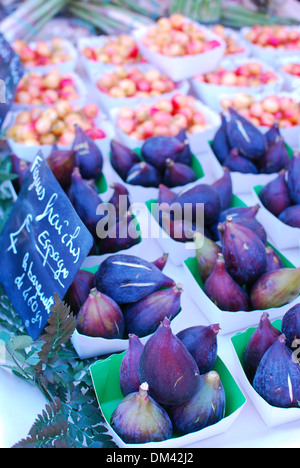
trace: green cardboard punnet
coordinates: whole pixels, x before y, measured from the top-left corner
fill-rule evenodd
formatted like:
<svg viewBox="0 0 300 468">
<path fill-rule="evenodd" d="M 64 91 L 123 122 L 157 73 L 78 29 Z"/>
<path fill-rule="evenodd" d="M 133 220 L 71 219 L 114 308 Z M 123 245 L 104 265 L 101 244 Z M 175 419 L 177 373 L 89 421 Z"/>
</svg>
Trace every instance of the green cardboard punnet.
<svg viewBox="0 0 300 468">
<path fill-rule="evenodd" d="M 112 413 L 123 398 L 119 382 L 119 372 L 122 360 L 125 353 L 119 354 L 115 354 L 104 360 L 100 360 L 90 366 L 90 370 L 96 395 L 98 400 L 99 405 L 104 416 L 108 423 L 109 423 Z M 246 399 L 232 376 L 222 360 L 218 356 L 214 369 L 219 375 L 225 390 L 226 398 L 226 403 L 225 418 L 231 415 L 245 404 Z"/>
</svg>

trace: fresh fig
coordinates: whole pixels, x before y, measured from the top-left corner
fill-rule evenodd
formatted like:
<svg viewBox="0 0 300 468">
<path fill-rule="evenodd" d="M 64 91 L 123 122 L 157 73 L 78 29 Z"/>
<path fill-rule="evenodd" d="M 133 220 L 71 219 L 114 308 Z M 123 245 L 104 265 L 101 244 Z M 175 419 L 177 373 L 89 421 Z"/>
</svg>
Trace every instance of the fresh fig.
<svg viewBox="0 0 300 468">
<path fill-rule="evenodd" d="M 284 268 L 284 266 L 280 256 L 275 252 L 272 246 L 268 245 L 266 246 L 267 262 L 267 267 L 266 272 L 277 270 L 283 268 Z"/>
<path fill-rule="evenodd" d="M 99 237 L 98 246 L 98 250 L 100 255 L 110 253 L 114 253 L 118 252 L 122 250 L 126 250 L 140 242 L 140 235 L 138 229 L 136 225 L 133 221 L 132 215 L 129 211 L 117 223 L 113 223 L 107 230 L 100 228 L 101 223 L 98 224 L 97 229 L 97 236 Z"/>
<path fill-rule="evenodd" d="M 295 152 L 292 157 L 289 168 L 288 173 L 287 182 L 289 195 L 294 204 L 298 205 L 299 203 L 300 205 L 300 152 Z"/>
<path fill-rule="evenodd" d="M 100 149 L 96 144 L 79 125 L 75 125 L 75 137 L 72 148 L 75 153 L 76 164 L 79 169 L 81 174 L 84 179 L 96 179 L 102 174 L 103 164 L 103 157 L 102 153 Z"/>
<path fill-rule="evenodd" d="M 220 198 L 216 189 L 210 185 L 206 184 L 198 184 L 191 188 L 178 194 L 172 202 L 181 206 L 184 211 L 184 220 L 192 222 L 193 224 L 197 224 L 197 213 L 200 204 L 204 204 L 204 221 L 205 225 L 209 225 L 218 220 L 221 209 L 221 203 Z"/>
<path fill-rule="evenodd" d="M 181 129 L 177 136 L 176 137 L 179 141 L 185 144 L 184 148 L 181 152 L 176 155 L 175 160 L 177 162 L 178 162 L 191 166 L 192 160 L 192 155 L 190 146 L 188 138 L 185 129 Z"/>
<path fill-rule="evenodd" d="M 125 181 L 127 177 L 129 171 L 133 165 L 140 162 L 140 159 L 137 153 L 121 143 L 114 139 L 112 139 L 110 145 L 111 149 L 110 158 L 111 164 L 120 177 Z"/>
<path fill-rule="evenodd" d="M 292 205 L 283 210 L 278 217 L 280 221 L 287 225 L 297 228 L 300 228 L 300 205 Z"/>
<path fill-rule="evenodd" d="M 64 300 L 70 307 L 72 312 L 76 315 L 79 311 L 82 306 L 87 299 L 92 288 L 93 289 L 95 278 L 95 274 L 85 270 L 79 269 L 75 277 L 65 296 Z"/>
<path fill-rule="evenodd" d="M 262 310 L 279 307 L 287 304 L 297 298 L 300 292 L 300 268 L 282 268 L 264 274 L 258 279 L 251 289 L 250 298 L 254 309 Z"/>
<path fill-rule="evenodd" d="M 260 160 L 258 164 L 259 169 L 261 173 L 271 174 L 276 173 L 284 169 L 288 169 L 289 163 L 290 165 L 290 160 L 284 141 L 281 136 L 268 150 L 265 154 Z"/>
<path fill-rule="evenodd" d="M 154 400 L 148 394 L 148 384 L 145 382 L 141 384 L 138 392 L 135 392 L 128 395 L 121 401 L 113 413 L 110 422 L 112 428 L 125 443 L 130 444 L 138 444 L 152 442 L 157 442 L 170 439 L 172 435 L 173 429 L 171 421 L 165 410 Z"/>
<path fill-rule="evenodd" d="M 281 170 L 275 179 L 266 184 L 261 190 L 259 194 L 259 198 L 267 210 L 271 212 L 274 216 L 278 217 L 285 209 L 291 205 L 291 200 L 288 191 L 286 180 L 286 170 Z"/>
<path fill-rule="evenodd" d="M 176 193 L 172 191 L 167 187 L 163 184 L 160 184 L 159 187 L 158 200 L 158 204 L 167 203 L 167 204 L 171 204 L 175 198 L 176 197 Z"/>
<path fill-rule="evenodd" d="M 225 166 L 230 169 L 230 171 L 234 172 L 238 172 L 246 174 L 258 174 L 258 170 L 255 164 L 251 161 L 244 157 L 239 154 L 238 150 L 235 146 L 230 152 L 224 162 L 224 166 Z"/>
<path fill-rule="evenodd" d="M 184 164 L 175 161 L 170 158 L 166 159 L 166 168 L 164 174 L 163 181 L 164 185 L 171 188 L 185 185 L 193 182 L 197 180 L 196 172 L 190 167 Z"/>
<path fill-rule="evenodd" d="M 162 174 L 164 173 L 167 158 L 170 158 L 174 160 L 182 153 L 189 144 L 187 140 L 181 142 L 178 138 L 174 137 L 166 136 L 153 136 L 146 139 L 142 146 L 141 151 L 142 156 L 145 161 L 149 164 L 154 167 Z"/>
<path fill-rule="evenodd" d="M 111 186 L 111 187 L 114 191 L 110 199 L 109 199 L 108 203 L 114 206 L 116 213 L 116 219 L 117 221 L 125 216 L 126 212 L 128 212 L 131 204 L 129 192 L 125 186 L 119 183 L 114 182 Z"/>
<path fill-rule="evenodd" d="M 235 223 L 231 217 L 227 217 L 226 222 L 220 225 L 220 230 L 222 230 L 222 251 L 226 265 L 226 269 L 235 281 L 241 285 L 247 284 L 251 284 L 255 281 L 266 271 L 267 261 L 265 246 L 261 240 L 254 232 L 244 225 Z"/>
<path fill-rule="evenodd" d="M 300 305 L 298 304 L 288 310 L 283 317 L 282 322 L 282 331 L 286 337 L 286 343 L 289 348 L 293 351 L 298 348 L 299 344 L 300 336 Z"/>
<path fill-rule="evenodd" d="M 266 311 L 261 316 L 258 328 L 255 331 L 249 341 L 245 349 L 243 357 L 243 367 L 248 379 L 252 383 L 255 374 L 258 366 L 263 356 L 270 346 L 274 343 L 281 333 L 279 330 L 272 325 L 269 319 L 269 315 Z"/>
<path fill-rule="evenodd" d="M 93 337 L 100 337 L 108 339 L 119 339 L 123 338 L 125 327 L 124 317 L 120 308 L 116 302 L 111 298 L 100 292 L 94 287 L 90 292 L 90 293 L 87 299 L 79 311 L 77 318 L 77 331 L 82 334 Z"/>
<path fill-rule="evenodd" d="M 227 135 L 230 146 L 238 149 L 239 154 L 253 161 L 259 160 L 265 153 L 267 145 L 265 137 L 256 126 L 232 108 L 229 108 L 230 118 L 227 124 Z"/>
<path fill-rule="evenodd" d="M 196 393 L 190 400 L 179 405 L 168 408 L 168 413 L 172 422 L 174 431 L 180 435 L 182 435 L 195 432 L 217 423 L 224 418 L 225 414 L 226 398 L 225 392 L 218 373 L 215 371 L 210 371 L 209 373 L 200 376 L 200 379 Z"/>
<path fill-rule="evenodd" d="M 300 367 L 298 362 L 293 355 L 291 350 L 286 345 L 286 339 L 284 334 L 281 334 L 265 353 L 260 362 L 253 381 L 253 387 L 257 392 L 266 402 L 275 407 L 282 408 L 299 408 L 300 394 Z"/>
<path fill-rule="evenodd" d="M 269 148 L 275 144 L 281 136 L 280 127 L 278 122 L 275 122 L 272 126 L 265 134 L 265 136 L 268 148 Z"/>
<path fill-rule="evenodd" d="M 127 175 L 126 182 L 128 184 L 135 185 L 139 185 L 145 187 L 158 187 L 162 180 L 160 172 L 153 166 L 146 162 L 142 161 L 132 166 Z"/>
<path fill-rule="evenodd" d="M 149 385 L 149 393 L 158 403 L 166 405 L 178 405 L 188 400 L 194 395 L 197 388 L 200 376 L 196 362 L 187 350 L 183 344 L 172 332 L 169 319 L 165 318 L 159 327 L 146 343 L 140 361 L 139 374 L 141 381 L 147 381 Z"/>
<path fill-rule="evenodd" d="M 140 337 L 147 336 L 155 332 L 158 327 L 166 316 L 171 321 L 181 311 L 181 303 L 182 285 L 177 285 L 172 288 L 163 289 L 155 292 L 140 300 L 139 302 L 125 306 L 123 310 L 125 321 L 126 334 L 134 334 Z"/>
<path fill-rule="evenodd" d="M 205 282 L 212 272 L 215 266 L 218 255 L 222 250 L 220 246 L 200 232 L 196 232 L 194 236 L 197 263 L 202 280 Z"/>
<path fill-rule="evenodd" d="M 248 218 L 255 218 L 260 208 L 260 204 L 255 204 L 257 205 L 247 206 L 243 206 L 231 207 L 226 209 L 221 212 L 218 221 L 221 222 L 225 222 L 228 216 L 235 220 L 237 217 Z"/>
<path fill-rule="evenodd" d="M 159 270 L 163 271 L 164 267 L 165 267 L 169 257 L 169 255 L 168 253 L 164 253 L 164 254 L 154 261 L 153 263 Z"/>
<path fill-rule="evenodd" d="M 237 283 L 234 280 L 226 270 L 224 258 L 222 254 L 219 254 L 213 271 L 204 284 L 204 291 L 207 295 L 219 309 L 232 312 L 241 311 L 250 311 L 250 302 L 247 294 L 241 286 Z"/>
<path fill-rule="evenodd" d="M 240 216 L 239 217 L 233 218 L 232 221 L 238 225 L 242 225 L 246 227 L 256 234 L 260 239 L 265 246 L 267 243 L 267 234 L 264 227 L 262 225 L 257 219 L 253 218 L 246 217 L 244 218 Z"/>
<path fill-rule="evenodd" d="M 219 324 L 213 324 L 208 326 L 195 326 L 189 327 L 181 331 L 176 335 L 182 342 L 195 360 L 199 369 L 200 375 L 206 374 L 214 368 L 216 362 L 218 346 L 217 343 L 217 336 L 221 328 Z"/>
<path fill-rule="evenodd" d="M 227 133 L 227 120 L 224 114 L 221 113 L 221 125 L 218 129 L 212 141 L 212 149 L 220 163 L 223 164 L 224 162 L 227 158 L 230 152 L 231 148 L 231 147 L 228 140 Z"/>
<path fill-rule="evenodd" d="M 47 162 L 52 172 L 63 189 L 67 189 L 70 186 L 71 182 L 72 173 L 75 166 L 75 152 L 72 150 L 58 150 L 51 153 L 47 159 Z"/>
<path fill-rule="evenodd" d="M 164 230 L 173 240 L 184 243 L 192 241 L 195 233 L 195 228 L 193 224 L 188 220 L 173 220 L 169 213 L 163 211 L 160 215 L 161 225 Z"/>
<path fill-rule="evenodd" d="M 136 256 L 121 254 L 115 254 L 110 256 L 101 263 L 96 274 L 95 283 L 98 290 L 111 297 L 119 304 L 127 304 L 137 302 L 153 292 L 165 287 L 171 287 L 175 286 L 175 281 L 163 274 L 154 264 Z"/>
<path fill-rule="evenodd" d="M 212 185 L 217 191 L 219 195 L 221 203 L 221 211 L 222 211 L 229 208 L 232 204 L 233 193 L 232 186 L 232 182 L 231 178 L 230 171 L 227 167 L 225 167 L 223 176 L 213 183 Z"/>
<path fill-rule="evenodd" d="M 69 196 L 70 200 L 74 207 L 78 215 L 94 237 L 96 237 L 96 232 L 97 224 L 104 215 L 97 214 L 97 208 L 102 202 L 97 192 L 93 189 L 91 185 L 86 182 L 82 177 L 80 173 L 78 168 L 74 168 L 71 179 L 71 185 L 69 191 Z"/>
<path fill-rule="evenodd" d="M 144 346 L 140 340 L 137 336 L 133 334 L 128 334 L 128 348 L 122 360 L 119 373 L 119 381 L 121 390 L 124 396 L 134 392 L 138 392 L 141 384 L 139 377 L 139 366 L 140 358 L 144 348 Z"/>
</svg>

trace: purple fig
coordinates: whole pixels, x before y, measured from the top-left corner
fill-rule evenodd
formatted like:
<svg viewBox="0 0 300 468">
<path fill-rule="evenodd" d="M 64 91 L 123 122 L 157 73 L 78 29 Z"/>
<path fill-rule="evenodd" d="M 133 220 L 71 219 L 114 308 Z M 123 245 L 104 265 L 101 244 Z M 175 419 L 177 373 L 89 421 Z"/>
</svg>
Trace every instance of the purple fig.
<svg viewBox="0 0 300 468">
<path fill-rule="evenodd" d="M 100 255 L 109 253 L 113 253 L 128 249 L 133 246 L 138 244 L 140 241 L 140 235 L 131 213 L 127 212 L 124 217 L 117 222 L 113 220 L 112 225 L 109 224 L 108 229 L 103 229 L 101 221 L 97 224 L 97 235 L 99 239 L 98 244 L 98 250 Z"/>
<path fill-rule="evenodd" d="M 249 341 L 245 349 L 243 357 L 243 367 L 246 374 L 250 382 L 252 383 L 255 374 L 258 366 L 262 358 L 265 353 L 269 348 L 276 340 L 281 333 L 279 330 L 272 325 L 269 319 L 269 314 L 265 312 L 261 316 L 258 328 L 255 331 Z"/>
<path fill-rule="evenodd" d="M 254 163 L 253 163 L 245 157 L 241 156 L 240 155 L 237 148 L 235 146 L 230 152 L 225 161 L 224 162 L 224 166 L 228 167 L 232 172 L 238 172 L 246 174 L 258 174 L 258 170 Z"/>
<path fill-rule="evenodd" d="M 163 288 L 176 286 L 174 280 L 163 274 L 154 264 L 139 257 L 131 255 L 119 254 L 115 254 L 110 256 L 101 263 L 96 274 L 96 278 L 95 283 L 98 290 L 111 297 L 119 304 L 127 304 L 137 302 L 153 292 Z"/>
<path fill-rule="evenodd" d="M 129 193 L 127 189 L 124 185 L 115 182 L 111 186 L 111 187 L 114 191 L 111 197 L 108 202 L 110 204 L 114 206 L 116 211 L 117 220 L 118 220 L 123 217 L 130 208 L 131 203 Z"/>
<path fill-rule="evenodd" d="M 125 181 L 128 173 L 132 166 L 141 161 L 137 153 L 121 143 L 116 140 L 112 139 L 110 144 L 111 148 L 110 159 L 112 166 L 121 178 Z"/>
<path fill-rule="evenodd" d="M 157 259 L 153 262 L 152 262 L 159 270 L 163 271 L 164 267 L 165 267 L 169 257 L 169 254 L 167 253 L 165 253 Z"/>
<path fill-rule="evenodd" d="M 171 421 L 165 410 L 152 398 L 148 394 L 149 385 L 144 381 L 140 387 L 138 392 L 131 393 L 122 400 L 114 411 L 111 417 L 110 422 L 112 428 L 125 443 L 130 444 L 138 444 L 152 442 L 157 442 L 170 439 L 172 435 L 173 429 Z"/>
<path fill-rule="evenodd" d="M 163 184 L 160 184 L 159 187 L 158 200 L 158 204 L 165 203 L 171 204 L 175 198 L 176 196 L 176 194 Z"/>
<path fill-rule="evenodd" d="M 287 225 L 297 228 L 300 228 L 300 205 L 292 205 L 283 210 L 278 217 L 280 221 Z"/>
<path fill-rule="evenodd" d="M 284 334 L 281 334 L 265 353 L 260 362 L 253 381 L 253 387 L 257 392 L 266 402 L 275 407 L 282 408 L 299 408 L 300 394 L 300 368 L 299 363 L 295 358 L 291 351 L 286 345 L 286 339 Z"/>
<path fill-rule="evenodd" d="M 47 159 L 47 162 L 51 170 L 59 183 L 63 189 L 67 189 L 70 186 L 71 182 L 72 173 L 75 166 L 75 152 L 72 150 L 58 150 L 51 153 Z"/>
<path fill-rule="evenodd" d="M 217 357 L 217 336 L 221 328 L 219 324 L 215 324 L 207 326 L 192 326 L 181 331 L 176 335 L 182 342 L 195 360 L 198 366 L 200 374 L 201 375 L 205 374 L 213 369 L 215 365 Z"/>
<path fill-rule="evenodd" d="M 267 247 L 266 245 L 267 263 L 267 267 L 266 272 L 277 270 L 283 268 L 284 266 L 280 256 L 278 255 L 270 245 L 268 245 Z"/>
<path fill-rule="evenodd" d="M 287 207 L 291 205 L 291 200 L 288 191 L 286 180 L 286 170 L 281 170 L 275 179 L 271 181 L 263 187 L 259 194 L 259 198 L 267 210 L 271 212 L 274 216 L 278 217 Z"/>
<path fill-rule="evenodd" d="M 290 166 L 288 172 L 287 183 L 289 195 L 294 204 L 300 204 L 300 152 L 295 152 L 292 157 L 290 164 Z"/>
<path fill-rule="evenodd" d="M 299 347 L 300 341 L 300 305 L 298 304 L 288 310 L 283 317 L 282 322 L 282 331 L 286 337 L 286 343 L 289 348 L 293 351 Z"/>
<path fill-rule="evenodd" d="M 175 160 L 180 153 L 182 153 L 189 144 L 187 140 L 181 142 L 178 138 L 174 137 L 166 136 L 154 136 L 145 140 L 142 146 L 141 151 L 142 156 L 145 161 L 149 164 L 154 167 L 162 174 L 164 173 L 166 162 L 168 158 Z"/>
<path fill-rule="evenodd" d="M 77 331 L 81 334 L 93 337 L 100 337 L 108 339 L 119 339 L 123 338 L 125 327 L 124 317 L 120 308 L 116 302 L 111 298 L 100 292 L 94 287 L 90 292 L 90 293 L 87 299 L 79 311 L 77 318 Z"/>
<path fill-rule="evenodd" d="M 226 270 L 225 266 L 225 262 L 222 254 L 219 254 L 213 271 L 204 284 L 204 291 L 207 295 L 219 309 L 232 312 L 241 311 L 250 311 L 250 301 L 244 289 L 237 283 L 233 279 Z"/>
<path fill-rule="evenodd" d="M 251 218 L 255 218 L 260 208 L 260 204 L 256 204 L 249 207 L 247 206 L 243 206 L 231 207 L 221 212 L 218 221 L 221 222 L 225 222 L 229 215 L 232 219 L 236 219 L 236 217 Z"/>
<path fill-rule="evenodd" d="M 225 414 L 226 398 L 225 392 L 218 373 L 215 371 L 210 371 L 209 373 L 200 376 L 200 379 L 196 393 L 190 400 L 179 405 L 168 408 L 168 413 L 172 422 L 174 431 L 180 435 L 192 433 L 200 430 L 217 423 L 224 418 Z"/>
<path fill-rule="evenodd" d="M 172 288 L 164 289 L 155 292 L 149 295 L 145 298 L 136 303 L 125 306 L 123 310 L 125 321 L 126 333 L 130 334 L 134 334 L 140 337 L 147 336 L 155 332 L 158 327 L 166 316 L 170 321 L 181 311 L 181 303 L 182 285 L 177 285 Z"/>
<path fill-rule="evenodd" d="M 212 141 L 212 149 L 220 163 L 223 164 L 224 162 L 227 158 L 230 152 L 231 148 L 231 147 L 228 140 L 227 133 L 227 121 L 225 116 L 221 112 L 221 125 L 218 129 Z"/>
<path fill-rule="evenodd" d="M 249 159 L 255 161 L 260 159 L 265 153 L 267 145 L 265 137 L 256 126 L 233 109 L 229 107 L 230 118 L 227 124 L 227 135 L 231 148 L 237 148 L 239 153 L 240 154 Z"/>
<path fill-rule="evenodd" d="M 206 184 L 198 184 L 191 188 L 178 194 L 173 201 L 174 204 L 181 206 L 184 211 L 184 220 L 192 222 L 193 224 L 197 224 L 197 214 L 199 211 L 199 205 L 204 205 L 204 221 L 205 225 L 209 225 L 218 220 L 221 209 L 221 203 L 220 198 L 216 189 L 210 185 Z"/>
<path fill-rule="evenodd" d="M 136 164 L 132 166 L 127 175 L 126 182 L 127 184 L 143 186 L 144 187 L 158 187 L 162 181 L 160 172 L 153 166 L 143 161 Z"/>
<path fill-rule="evenodd" d="M 176 137 L 179 141 L 185 144 L 185 148 L 181 152 L 176 155 L 175 160 L 177 162 L 178 162 L 191 166 L 192 160 L 192 155 L 190 146 L 188 138 L 185 129 L 181 129 L 179 133 Z"/>
<path fill-rule="evenodd" d="M 97 214 L 97 208 L 102 202 L 97 192 L 93 189 L 91 185 L 86 182 L 82 177 L 80 173 L 78 168 L 74 168 L 71 179 L 71 185 L 69 191 L 69 196 L 70 200 L 74 207 L 78 215 L 94 237 L 96 236 L 96 232 L 97 224 L 104 215 Z"/>
<path fill-rule="evenodd" d="M 251 289 L 250 298 L 254 309 L 263 310 L 280 307 L 289 303 L 298 297 L 300 290 L 300 268 L 284 268 L 265 273 L 258 279 Z"/>
<path fill-rule="evenodd" d="M 231 178 L 230 171 L 227 167 L 224 167 L 224 172 L 223 176 L 213 183 L 212 185 L 217 191 L 219 195 L 221 203 L 221 209 L 222 211 L 231 207 L 232 203 L 233 194 L 232 187 L 232 182 Z"/>
<path fill-rule="evenodd" d="M 244 217 L 246 218 L 244 218 L 240 216 L 239 217 L 233 218 L 232 219 L 233 222 L 239 225 L 242 225 L 246 227 L 256 234 L 260 239 L 265 246 L 267 243 L 267 234 L 264 228 L 261 223 L 254 218 Z"/>
<path fill-rule="evenodd" d="M 102 152 L 94 141 L 87 134 L 79 125 L 75 125 L 75 137 L 72 148 L 75 153 L 76 164 L 79 168 L 81 174 L 84 179 L 97 179 L 102 173 L 103 163 L 103 159 Z"/>
<path fill-rule="evenodd" d="M 255 281 L 266 271 L 267 261 L 265 246 L 261 240 L 254 232 L 244 225 L 235 223 L 231 217 L 227 217 L 225 223 L 221 224 L 219 229 L 222 230 L 222 251 L 226 265 L 226 269 L 228 272 L 236 282 L 242 285 L 247 284 L 251 284 Z"/>
<path fill-rule="evenodd" d="M 79 269 L 75 277 L 64 298 L 67 304 L 71 307 L 71 311 L 75 314 L 77 314 L 84 303 L 88 297 L 90 292 L 94 285 L 95 278 L 95 274 L 85 270 Z"/>
<path fill-rule="evenodd" d="M 129 342 L 127 350 L 122 360 L 120 369 L 119 374 L 119 381 L 121 390 L 124 396 L 134 392 L 138 392 L 141 384 L 139 377 L 139 366 L 140 358 L 144 348 L 144 346 L 136 335 L 132 334 L 129 334 L 128 337 Z"/>
<path fill-rule="evenodd" d="M 260 160 L 258 164 L 259 170 L 262 173 L 270 174 L 278 172 L 283 169 L 287 169 L 290 163 L 290 159 L 283 139 L 281 136 L 268 150 L 264 156 Z"/>
<path fill-rule="evenodd" d="M 195 232 L 195 228 L 193 224 L 188 220 L 187 221 L 178 219 L 179 220 L 173 220 L 169 213 L 163 211 L 161 214 L 161 225 L 163 229 L 173 240 L 184 243 L 193 241 L 193 239 Z"/>
<path fill-rule="evenodd" d="M 194 170 L 190 167 L 184 164 L 174 161 L 169 157 L 166 162 L 166 167 L 164 175 L 163 180 L 164 185 L 171 188 L 185 185 L 193 182 L 197 180 L 197 177 Z"/>
<path fill-rule="evenodd" d="M 172 332 L 169 319 L 165 318 L 155 332 L 146 343 L 140 361 L 139 372 L 140 380 L 149 384 L 149 393 L 158 403 L 168 405 L 178 405 L 188 400 L 195 394 L 200 378 L 198 367 L 195 361 L 183 344 Z"/>
<path fill-rule="evenodd" d="M 280 127 L 278 123 L 276 121 L 272 126 L 265 134 L 265 136 L 268 148 L 270 148 L 275 143 L 276 143 L 281 136 Z"/>
<path fill-rule="evenodd" d="M 204 283 L 211 274 L 214 269 L 219 253 L 221 253 L 221 247 L 213 241 L 208 238 L 203 234 L 198 231 L 194 236 L 197 263 L 202 280 Z"/>
</svg>

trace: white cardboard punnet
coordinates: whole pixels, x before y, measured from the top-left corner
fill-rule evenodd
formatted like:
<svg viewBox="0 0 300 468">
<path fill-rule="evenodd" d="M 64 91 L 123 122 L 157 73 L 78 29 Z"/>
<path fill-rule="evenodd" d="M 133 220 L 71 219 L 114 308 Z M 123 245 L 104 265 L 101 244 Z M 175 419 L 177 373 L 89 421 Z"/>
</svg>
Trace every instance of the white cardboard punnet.
<svg viewBox="0 0 300 468">
<path fill-rule="evenodd" d="M 231 345 L 233 349 L 233 353 L 235 362 L 235 366 L 237 371 L 237 378 L 243 388 L 250 399 L 266 425 L 266 426 L 270 428 L 285 424 L 290 423 L 294 421 L 299 420 L 299 408 L 278 408 L 271 405 L 264 400 L 256 391 L 250 383 L 242 367 L 234 346 L 231 340 Z"/>
<path fill-rule="evenodd" d="M 297 50 L 293 49 L 280 48 L 266 47 L 259 46 L 253 43 L 246 38 L 246 34 L 250 32 L 251 28 L 247 27 L 241 28 L 241 34 L 244 40 L 245 40 L 251 51 L 251 55 L 257 57 L 263 61 L 269 63 L 272 67 L 277 59 L 284 57 L 291 57 L 297 53 Z M 295 30 L 300 31 L 300 26 L 284 26 L 288 31 Z"/>
<path fill-rule="evenodd" d="M 196 133 L 192 134 L 187 133 L 187 138 L 188 138 L 192 153 L 199 155 L 200 154 L 207 151 L 206 142 L 212 139 L 221 123 L 220 116 L 205 105 L 199 101 L 195 101 L 195 107 L 199 110 L 205 115 L 208 126 L 206 129 L 201 132 Z M 110 113 L 110 119 L 114 127 L 117 138 L 124 144 L 128 147 L 132 149 L 139 148 L 144 144 L 144 140 L 137 140 L 132 138 L 120 129 L 117 124 L 119 109 L 112 109 Z"/>
<path fill-rule="evenodd" d="M 171 57 L 154 52 L 143 44 L 143 38 L 146 34 L 148 29 L 147 27 L 138 29 L 133 31 L 133 35 L 143 56 L 151 63 L 157 66 L 162 71 L 168 74 L 175 82 L 191 78 L 200 73 L 207 73 L 215 70 L 225 53 L 226 45 L 222 38 L 214 33 L 208 28 L 195 22 L 196 26 L 204 31 L 207 39 L 210 40 L 217 40 L 221 45 L 212 50 L 200 54 L 192 55 L 188 55 L 181 57 Z M 193 22 L 190 19 L 189 22 Z"/>
<path fill-rule="evenodd" d="M 31 71 L 44 73 L 48 73 L 51 69 L 56 68 L 63 74 L 71 72 L 75 70 L 77 64 L 78 54 L 77 50 L 70 41 L 66 39 L 62 39 L 63 44 L 65 49 L 68 53 L 70 55 L 71 59 L 67 61 L 49 65 L 42 66 L 26 67 L 26 71 Z M 36 43 L 30 41 L 29 46 L 35 49 Z M 45 41 L 49 44 L 52 41 Z"/>
<path fill-rule="evenodd" d="M 10 138 L 6 138 L 12 152 L 21 159 L 30 162 L 34 160 L 36 154 L 40 149 L 42 152 L 44 157 L 47 158 L 50 154 L 54 145 L 26 145 L 22 143 L 17 142 Z M 103 157 L 107 157 L 110 149 L 110 140 L 114 134 L 112 126 L 109 121 L 103 120 L 100 116 L 96 121 L 96 125 L 104 131 L 106 135 L 106 137 L 102 139 L 95 140 L 96 145 L 98 146 L 102 153 Z M 16 118 L 19 113 L 9 112 L 5 120 L 9 126 L 9 127 L 14 125 Z M 66 146 L 58 145 L 58 149 L 62 150 L 66 150 L 71 149 L 71 146 Z"/>
<path fill-rule="evenodd" d="M 219 323 L 221 327 L 220 335 L 224 335 L 245 329 L 247 327 L 253 326 L 258 324 L 263 310 L 243 311 L 233 312 L 223 311 L 217 307 L 214 303 L 205 293 L 199 285 L 190 270 L 184 262 L 184 267 L 186 282 L 191 298 L 201 311 L 211 323 Z M 282 318 L 283 316 L 288 310 L 299 302 L 299 297 L 292 302 L 281 307 L 267 309 L 271 320 Z"/>
<path fill-rule="evenodd" d="M 277 217 L 268 210 L 263 204 L 253 187 L 252 192 L 255 199 L 260 206 L 260 208 L 256 217 L 258 221 L 262 224 L 266 231 L 272 243 L 277 249 L 281 250 L 295 248 L 299 248 L 300 236 L 300 228 L 290 226 L 284 223 Z"/>
<path fill-rule="evenodd" d="M 97 83 L 101 75 L 97 75 L 92 78 L 96 91 L 98 100 L 102 108 L 108 116 L 112 109 L 120 109 L 124 107 L 129 107 L 135 109 L 142 104 L 147 104 L 152 105 L 156 102 L 162 99 L 171 99 L 175 94 L 179 93 L 184 95 L 188 94 L 190 86 L 188 81 L 183 81 L 176 83 L 176 88 L 171 92 L 162 94 L 158 96 L 152 97 L 133 97 L 115 98 L 108 95 L 103 92 L 97 87 Z"/>
<path fill-rule="evenodd" d="M 194 77 L 191 81 L 192 88 L 198 99 L 199 99 L 216 112 L 221 112 L 222 110 L 220 103 L 224 97 L 228 98 L 233 97 L 238 93 L 244 93 L 254 97 L 259 94 L 277 94 L 282 88 L 284 81 L 280 73 L 276 71 L 269 65 L 254 58 L 225 58 L 219 65 L 231 71 L 236 69 L 239 66 L 249 63 L 260 63 L 263 67 L 263 71 L 272 71 L 276 73 L 277 81 L 258 86 L 234 86 L 216 85 L 204 82 L 200 82 Z"/>
<path fill-rule="evenodd" d="M 78 95 L 78 100 L 69 101 L 72 106 L 76 106 L 83 107 L 86 102 L 87 90 L 85 85 L 83 81 L 78 74 L 71 71 L 71 72 L 67 73 L 74 81 L 75 89 Z M 33 105 L 23 104 L 15 102 L 10 110 L 14 112 L 19 112 L 25 110 L 30 110 L 37 107 L 40 109 L 45 109 L 45 108 L 54 106 L 56 104 L 50 104 L 41 106 L 37 106 Z M 45 75 L 39 70 L 35 70 L 35 73 L 39 75 Z"/>
</svg>

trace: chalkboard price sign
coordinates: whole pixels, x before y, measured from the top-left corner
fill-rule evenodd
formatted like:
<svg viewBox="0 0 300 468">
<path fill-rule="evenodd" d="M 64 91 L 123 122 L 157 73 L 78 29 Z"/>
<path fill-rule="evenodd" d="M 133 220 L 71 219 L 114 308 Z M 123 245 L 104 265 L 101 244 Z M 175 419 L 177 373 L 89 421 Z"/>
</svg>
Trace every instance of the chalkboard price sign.
<svg viewBox="0 0 300 468">
<path fill-rule="evenodd" d="M 8 220 L 1 234 L 0 241 L 0 282 L 3 286 L 11 302 L 20 316 L 29 335 L 34 339 L 38 338 L 47 323 L 56 292 L 62 300 L 93 244 L 93 238 L 78 216 L 67 196 L 60 186 L 40 151 L 33 162 Z"/>
<path fill-rule="evenodd" d="M 24 73 L 24 68 L 21 62 L 19 57 L 8 42 L 7 42 L 2 34 L 0 34 L 0 79 L 4 81 L 5 85 L 5 103 L 0 103 L 0 129 L 10 108 L 14 101 L 16 92 L 17 86 Z"/>
</svg>

